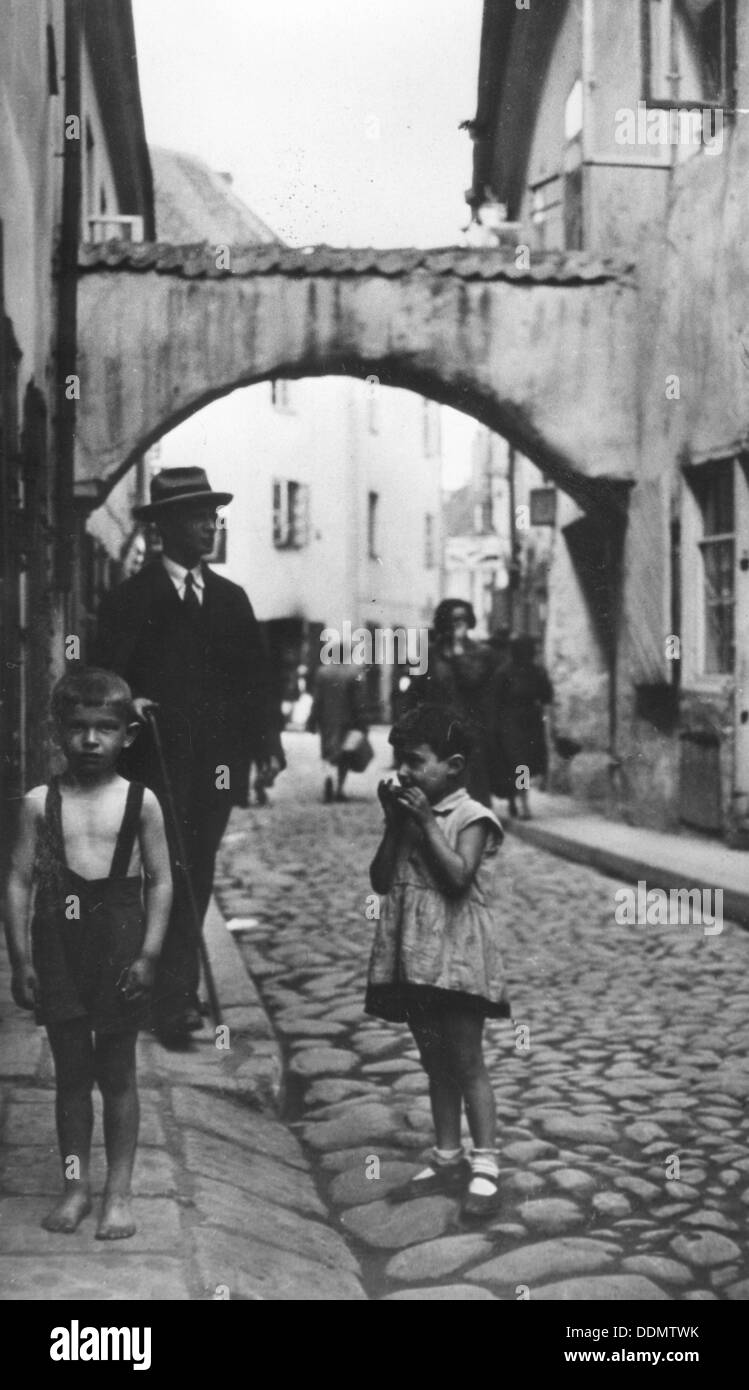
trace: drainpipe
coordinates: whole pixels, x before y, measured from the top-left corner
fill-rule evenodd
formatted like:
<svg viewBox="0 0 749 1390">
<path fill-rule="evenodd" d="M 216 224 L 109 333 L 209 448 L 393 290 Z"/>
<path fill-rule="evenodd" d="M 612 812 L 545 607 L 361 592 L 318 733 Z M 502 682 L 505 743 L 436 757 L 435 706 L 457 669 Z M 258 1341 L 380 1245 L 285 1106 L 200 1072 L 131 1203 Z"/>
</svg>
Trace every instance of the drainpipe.
<svg viewBox="0 0 749 1390">
<path fill-rule="evenodd" d="M 516 510 L 515 469 L 516 459 L 515 450 L 512 445 L 508 445 L 508 493 L 509 515 L 510 553 L 508 601 L 508 624 L 511 634 L 514 634 L 515 608 L 515 595 L 518 587 L 520 575 L 516 522 Z"/>
<path fill-rule="evenodd" d="M 589 191 L 586 185 L 590 177 L 587 167 L 587 162 L 591 156 L 594 144 L 593 135 L 593 104 L 596 81 L 594 70 L 595 44 L 593 0 L 583 0 L 582 11 L 582 79 L 583 97 L 581 154 L 583 163 L 583 244 L 586 248 L 590 240 L 591 212 Z"/>
<path fill-rule="evenodd" d="M 69 116 L 81 117 L 82 0 L 65 0 L 65 74 L 63 124 L 63 150 L 62 223 L 57 255 L 57 280 L 56 421 L 56 517 L 57 537 L 55 579 L 59 590 L 68 593 L 72 586 L 75 523 L 73 502 L 76 423 L 76 401 L 67 397 L 65 380 L 76 372 L 77 348 L 77 289 L 82 183 L 81 156 L 83 137 L 82 126 L 77 140 L 65 138 L 65 120 Z"/>
<path fill-rule="evenodd" d="M 584 160 L 590 156 L 592 148 L 592 98 L 596 85 L 594 66 L 595 49 L 593 0 L 583 0 L 582 15 L 582 69 L 583 103 L 582 155 Z"/>
</svg>

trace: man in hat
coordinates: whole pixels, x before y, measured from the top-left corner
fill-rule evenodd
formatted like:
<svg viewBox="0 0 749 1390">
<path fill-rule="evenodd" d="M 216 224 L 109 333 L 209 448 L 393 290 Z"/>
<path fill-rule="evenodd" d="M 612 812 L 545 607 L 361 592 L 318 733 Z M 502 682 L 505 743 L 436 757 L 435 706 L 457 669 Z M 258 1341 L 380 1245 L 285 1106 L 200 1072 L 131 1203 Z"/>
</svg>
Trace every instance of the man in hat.
<svg viewBox="0 0 749 1390">
<path fill-rule="evenodd" d="M 265 766 L 276 761 L 280 743 L 270 710 L 268 660 L 260 628 L 244 589 L 211 571 L 202 560 L 213 549 L 218 509 L 232 500 L 232 494 L 212 491 L 204 469 L 178 468 L 163 471 L 151 480 L 151 504 L 135 509 L 134 516 L 157 525 L 164 552 L 103 599 L 92 659 L 123 676 L 132 688 L 139 717 L 154 709 L 201 924 L 211 895 L 216 853 L 233 805 L 247 805 L 250 762 Z M 171 834 L 175 899 L 154 987 L 154 1027 L 167 1046 L 184 1046 L 203 1023 L 198 1009 L 199 945 L 191 915 L 189 893 Z M 164 802 L 165 790 L 151 730 L 146 725 L 126 756 L 125 774 L 150 786 Z"/>
</svg>

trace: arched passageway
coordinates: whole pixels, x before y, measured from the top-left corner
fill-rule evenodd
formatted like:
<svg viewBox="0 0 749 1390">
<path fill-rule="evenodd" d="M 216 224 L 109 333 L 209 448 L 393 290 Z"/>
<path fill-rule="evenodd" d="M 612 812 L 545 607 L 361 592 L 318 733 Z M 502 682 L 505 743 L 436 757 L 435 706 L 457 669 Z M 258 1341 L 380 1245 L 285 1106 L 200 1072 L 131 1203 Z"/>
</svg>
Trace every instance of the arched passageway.
<svg viewBox="0 0 749 1390">
<path fill-rule="evenodd" d="M 377 376 L 383 385 L 402 386 L 466 412 L 503 435 L 587 510 L 620 510 L 636 471 L 635 288 L 629 269 L 581 255 L 540 259 L 525 270 L 507 253 L 450 248 L 440 251 L 356 251 L 319 248 L 306 252 L 274 247 L 240 249 L 107 245 L 82 250 L 79 311 L 81 397 L 78 410 L 77 478 L 96 505 L 142 452 L 192 413 L 232 390 L 270 378 L 331 375 Z"/>
</svg>

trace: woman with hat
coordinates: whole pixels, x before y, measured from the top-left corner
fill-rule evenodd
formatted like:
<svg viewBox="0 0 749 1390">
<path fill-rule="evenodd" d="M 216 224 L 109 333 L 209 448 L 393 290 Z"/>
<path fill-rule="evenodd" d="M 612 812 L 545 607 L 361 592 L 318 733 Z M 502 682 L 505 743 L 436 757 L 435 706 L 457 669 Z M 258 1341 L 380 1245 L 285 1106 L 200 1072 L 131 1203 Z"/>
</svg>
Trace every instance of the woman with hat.
<svg viewBox="0 0 749 1390">
<path fill-rule="evenodd" d="M 437 605 L 433 621 L 433 636 L 429 646 L 427 672 L 412 681 L 404 702 L 407 709 L 426 703 L 451 707 L 468 719 L 475 731 L 475 750 L 470 759 L 466 783 L 470 796 L 488 806 L 492 806 L 489 776 L 490 706 L 491 684 L 497 660 L 487 644 L 473 641 L 468 634 L 476 625 L 476 617 L 471 603 L 457 598 L 446 598 Z"/>
<path fill-rule="evenodd" d="M 279 745 L 271 713 L 268 659 L 261 631 L 244 589 L 210 570 L 203 559 L 213 549 L 218 508 L 230 503 L 233 494 L 213 490 L 202 468 L 165 469 L 152 479 L 149 504 L 135 509 L 134 516 L 157 526 L 164 551 L 108 595 L 101 604 L 93 660 L 119 674 L 130 684 L 140 718 L 153 709 L 201 922 L 211 894 L 216 853 L 233 805 L 247 805 L 250 763 L 269 764 Z M 188 889 L 172 843 L 175 889 L 174 904 L 154 989 L 153 1007 L 155 1031 L 167 1046 L 183 1046 L 202 1025 L 198 1004 L 199 946 L 192 923 Z M 163 802 L 167 792 L 151 729 L 146 726 L 127 755 L 123 772 L 152 788 Z"/>
</svg>

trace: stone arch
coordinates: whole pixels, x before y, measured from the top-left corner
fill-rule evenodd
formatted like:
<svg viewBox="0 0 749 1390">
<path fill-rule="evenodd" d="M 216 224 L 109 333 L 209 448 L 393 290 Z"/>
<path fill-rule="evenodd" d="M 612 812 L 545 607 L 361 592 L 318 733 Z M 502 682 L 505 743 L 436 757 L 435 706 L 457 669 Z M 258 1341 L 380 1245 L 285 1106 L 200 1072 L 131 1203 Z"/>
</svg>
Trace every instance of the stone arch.
<svg viewBox="0 0 749 1390">
<path fill-rule="evenodd" d="M 506 437 L 586 509 L 617 508 L 636 472 L 635 291 L 627 271 L 579 256 L 540 262 L 530 271 L 517 271 L 514 260 L 499 252 L 352 252 L 321 249 L 310 254 L 266 247 L 235 254 L 231 270 L 218 273 L 208 248 L 107 247 L 84 251 L 79 289 L 79 340 L 78 479 L 92 485 L 98 503 L 146 448 L 199 409 L 236 389 L 271 379 L 329 375 L 377 376 L 383 385 L 404 387 L 469 414 Z"/>
</svg>

